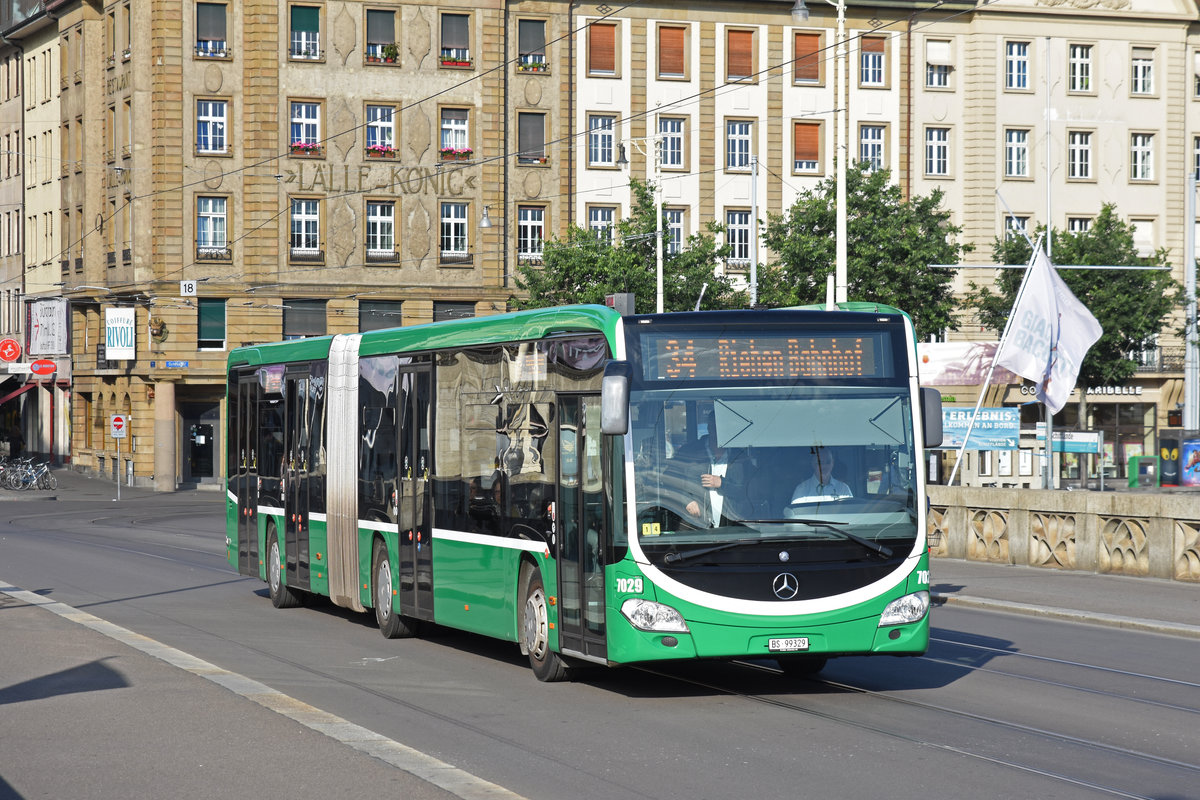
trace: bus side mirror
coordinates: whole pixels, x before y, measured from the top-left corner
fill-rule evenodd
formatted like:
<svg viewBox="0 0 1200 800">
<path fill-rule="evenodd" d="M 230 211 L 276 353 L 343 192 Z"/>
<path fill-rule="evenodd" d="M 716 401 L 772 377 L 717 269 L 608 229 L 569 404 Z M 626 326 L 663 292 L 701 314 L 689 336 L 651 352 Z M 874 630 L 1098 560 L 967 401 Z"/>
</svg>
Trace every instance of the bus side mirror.
<svg viewBox="0 0 1200 800">
<path fill-rule="evenodd" d="M 623 435 L 629 431 L 629 400 L 632 369 L 628 361 L 612 361 L 606 364 L 601 386 L 601 430 L 603 434 L 614 435 Z"/>
<path fill-rule="evenodd" d="M 941 396 L 938 390 L 930 388 L 920 388 L 922 422 L 924 443 L 924 448 L 933 448 L 940 447 L 943 441 L 942 416 Z"/>
</svg>

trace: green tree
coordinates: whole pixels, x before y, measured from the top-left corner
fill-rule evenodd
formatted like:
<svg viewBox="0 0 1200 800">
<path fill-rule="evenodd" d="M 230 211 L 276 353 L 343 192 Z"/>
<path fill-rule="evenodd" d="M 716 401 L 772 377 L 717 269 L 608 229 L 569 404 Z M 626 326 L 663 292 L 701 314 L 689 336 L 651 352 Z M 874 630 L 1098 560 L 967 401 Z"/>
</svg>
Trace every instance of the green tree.
<svg viewBox="0 0 1200 800">
<path fill-rule="evenodd" d="M 635 294 L 635 309 L 640 313 L 652 312 L 656 306 L 656 207 L 652 185 L 632 179 L 633 203 L 631 216 L 618 222 L 611 243 L 586 229 L 571 224 L 565 239 L 548 239 L 543 246 L 543 264 L 518 264 L 516 283 L 527 295 L 515 302 L 524 309 L 579 303 L 603 303 L 607 294 L 628 292 Z M 717 264 L 728 252 L 727 246 L 718 246 L 717 239 L 722 227 L 709 223 L 702 232 L 689 237 L 679 253 L 663 255 L 664 311 L 693 310 L 703 291 L 702 310 L 744 307 L 747 301 L 745 293 L 737 290 L 728 278 L 716 274 Z"/>
<path fill-rule="evenodd" d="M 956 306 L 951 285 L 954 274 L 949 270 L 929 268 L 931 264 L 955 264 L 970 247 L 955 243 L 961 229 L 950 223 L 950 212 L 941 207 L 943 193 L 938 189 L 927 197 L 903 198 L 900 187 L 891 184 L 888 170 L 870 171 L 865 162 L 850 166 L 846 173 L 847 217 L 847 297 L 851 300 L 875 301 L 900 308 L 912 316 L 919 338 L 955 327 L 952 312 Z M 759 302 L 770 306 L 819 303 L 825 301 L 827 277 L 835 272 L 836 244 L 836 180 L 831 178 L 804 192 L 783 215 L 769 215 L 765 237 L 766 244 L 779 258 L 762 273 L 759 286 Z"/>
<path fill-rule="evenodd" d="M 1100 340 L 1089 350 L 1080 368 L 1080 385 L 1115 384 L 1129 379 L 1138 367 L 1128 354 L 1145 348 L 1163 328 L 1166 318 L 1182 304 L 1182 288 L 1168 270 L 1076 270 L 1061 270 L 1060 276 L 1079 300 L 1092 312 L 1104 330 Z M 1105 204 L 1087 231 L 1075 233 L 1053 230 L 1051 252 L 1056 264 L 1087 265 L 1169 266 L 1167 250 L 1159 249 L 1150 257 L 1139 256 L 1134 245 L 1133 226 L 1120 221 L 1112 204 Z M 1025 270 L 1002 270 L 994 289 L 971 282 L 967 303 L 978 310 L 980 323 L 1002 334 L 1012 309 Z M 1031 248 L 1023 236 L 1015 236 L 993 241 L 993 256 L 997 263 L 1026 264 L 1031 260 Z M 1044 236 L 1044 225 L 1037 232 Z"/>
</svg>

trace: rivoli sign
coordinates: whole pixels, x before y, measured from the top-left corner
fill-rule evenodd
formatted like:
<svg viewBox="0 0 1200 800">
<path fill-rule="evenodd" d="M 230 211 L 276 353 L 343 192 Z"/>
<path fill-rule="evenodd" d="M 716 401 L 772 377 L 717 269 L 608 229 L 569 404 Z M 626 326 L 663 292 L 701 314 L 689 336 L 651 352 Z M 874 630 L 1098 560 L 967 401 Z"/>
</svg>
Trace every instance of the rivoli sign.
<svg viewBox="0 0 1200 800">
<path fill-rule="evenodd" d="M 136 356 L 136 329 L 135 324 L 136 308 L 106 308 L 105 313 L 105 359 L 110 360 L 134 360 Z"/>
</svg>

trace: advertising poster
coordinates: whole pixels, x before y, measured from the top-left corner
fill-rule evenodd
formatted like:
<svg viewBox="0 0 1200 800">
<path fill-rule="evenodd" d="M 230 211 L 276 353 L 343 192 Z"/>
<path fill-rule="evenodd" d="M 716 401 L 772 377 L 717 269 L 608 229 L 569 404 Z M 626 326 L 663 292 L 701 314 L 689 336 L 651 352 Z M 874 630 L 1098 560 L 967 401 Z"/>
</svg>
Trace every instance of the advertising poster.
<svg viewBox="0 0 1200 800">
<path fill-rule="evenodd" d="M 1180 453 L 1180 485 L 1189 486 L 1200 486 L 1200 439 L 1189 439 L 1183 441 Z"/>
</svg>

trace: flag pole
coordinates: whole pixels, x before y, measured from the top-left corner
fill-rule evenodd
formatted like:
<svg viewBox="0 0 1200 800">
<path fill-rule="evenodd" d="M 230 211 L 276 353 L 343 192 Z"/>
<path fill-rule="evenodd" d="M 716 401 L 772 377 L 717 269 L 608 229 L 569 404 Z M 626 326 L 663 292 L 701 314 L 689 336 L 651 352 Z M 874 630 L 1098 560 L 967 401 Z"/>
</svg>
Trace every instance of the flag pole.
<svg viewBox="0 0 1200 800">
<path fill-rule="evenodd" d="M 1003 350 L 1003 345 L 1008 336 L 1013 320 L 1013 315 L 1011 311 L 992 359 L 967 428 L 963 442 L 959 447 L 955 463 L 947 485 L 951 487 L 957 474 L 965 450 L 994 371 L 996 358 Z M 1030 261 L 1014 302 L 1013 309 L 1017 308 L 1026 288 L 1038 250 L 1043 242 L 1040 236 L 1036 243 L 1032 242 L 1033 247 Z"/>
</svg>

